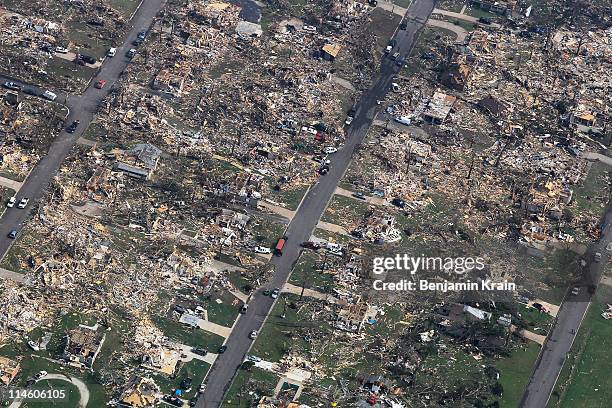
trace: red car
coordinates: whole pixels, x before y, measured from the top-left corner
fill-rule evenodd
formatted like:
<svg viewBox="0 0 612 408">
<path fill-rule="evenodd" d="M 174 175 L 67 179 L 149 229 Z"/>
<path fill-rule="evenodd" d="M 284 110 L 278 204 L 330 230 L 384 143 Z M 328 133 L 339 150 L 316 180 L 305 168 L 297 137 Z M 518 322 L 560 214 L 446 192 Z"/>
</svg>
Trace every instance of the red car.
<svg viewBox="0 0 612 408">
<path fill-rule="evenodd" d="M 105 80 L 99 80 L 95 83 L 94 87 L 98 89 L 102 89 L 104 86 L 106 82 Z"/>
</svg>

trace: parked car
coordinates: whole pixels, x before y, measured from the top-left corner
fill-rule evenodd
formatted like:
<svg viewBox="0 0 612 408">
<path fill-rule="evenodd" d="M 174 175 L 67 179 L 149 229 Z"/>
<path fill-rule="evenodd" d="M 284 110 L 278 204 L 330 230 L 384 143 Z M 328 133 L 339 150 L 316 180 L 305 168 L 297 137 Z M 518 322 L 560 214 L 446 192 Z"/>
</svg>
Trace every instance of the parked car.
<svg viewBox="0 0 612 408">
<path fill-rule="evenodd" d="M 253 249 L 255 253 L 265 254 L 269 254 L 271 253 L 271 249 L 267 247 L 259 246 L 257 246 Z"/>
<path fill-rule="evenodd" d="M 54 93 L 48 90 L 45 90 L 43 94 L 42 93 L 42 97 L 48 100 L 53 101 L 57 98 L 57 95 Z"/>
<path fill-rule="evenodd" d="M 397 52 L 393 54 L 392 57 L 393 60 L 397 60 L 400 56 L 400 54 L 401 53 Z"/>
<path fill-rule="evenodd" d="M 65 54 L 69 52 L 69 50 L 67 48 L 59 46 L 55 47 L 55 53 Z"/>
<path fill-rule="evenodd" d="M 393 198 L 391 201 L 392 204 L 400 208 L 404 208 L 405 204 L 405 202 L 403 199 L 397 198 Z"/>
<path fill-rule="evenodd" d="M 136 46 L 140 46 L 144 41 L 144 40 L 140 38 L 137 38 L 132 41 L 132 45 Z"/>
<path fill-rule="evenodd" d="M 265 289 L 262 294 L 265 296 L 270 296 L 272 292 L 271 290 L 267 289 Z"/>
<path fill-rule="evenodd" d="M 280 289 L 279 288 L 275 288 L 272 292 L 270 296 L 274 299 L 278 298 L 278 297 L 280 293 Z"/>
<path fill-rule="evenodd" d="M 480 17 L 478 20 L 478 22 L 482 24 L 489 25 L 492 23 L 491 19 L 487 17 Z"/>
<path fill-rule="evenodd" d="M 146 30 L 144 30 L 140 31 L 137 35 L 137 39 L 138 38 L 142 40 L 144 40 L 146 38 L 147 32 Z"/>
<path fill-rule="evenodd" d="M 117 48 L 113 47 L 108 50 L 107 55 L 109 57 L 114 57 L 116 54 Z"/>
<path fill-rule="evenodd" d="M 67 132 L 70 133 L 74 133 L 80 123 L 80 121 L 78 120 L 74 120 L 66 129 Z"/>
<path fill-rule="evenodd" d="M 401 67 L 402 66 L 404 65 L 405 61 L 403 58 L 399 58 L 401 59 L 397 59 L 395 63 L 396 65 Z"/>
<path fill-rule="evenodd" d="M 240 312 L 241 314 L 245 314 L 247 312 L 248 308 L 248 304 L 243 304 L 242 308 L 241 306 Z"/>
<path fill-rule="evenodd" d="M 128 50 L 126 54 L 126 57 L 130 58 L 130 59 L 134 57 L 137 51 L 136 50 L 136 49 L 131 48 L 133 49 Z"/>
<path fill-rule="evenodd" d="M 8 237 L 11 239 L 15 239 L 17 235 L 17 230 L 15 229 L 13 229 L 9 232 Z"/>
<path fill-rule="evenodd" d="M 353 107 L 348 113 L 345 121 L 345 125 L 349 126 L 352 122 L 353 121 L 356 114 L 356 111 Z"/>
<path fill-rule="evenodd" d="M 405 116 L 398 116 L 400 117 L 395 117 L 394 120 L 396 122 L 405 125 L 410 125 L 411 123 L 411 119 Z"/>
<path fill-rule="evenodd" d="M 224 346 L 219 347 L 218 352 L 218 354 L 223 354 L 227 350 L 227 346 L 223 345 Z"/>
<path fill-rule="evenodd" d="M 98 89 L 102 89 L 104 86 L 106 82 L 105 80 L 101 79 L 102 80 L 98 80 L 95 84 L 94 87 Z"/>
<path fill-rule="evenodd" d="M 257 332 L 256 330 L 252 330 L 249 334 L 249 338 L 252 340 L 254 340 L 257 336 Z"/>
<path fill-rule="evenodd" d="M 48 375 L 48 372 L 43 370 L 44 371 L 40 371 L 36 374 L 35 374 L 33 378 L 36 380 L 39 380 L 44 377 Z"/>
<path fill-rule="evenodd" d="M 19 90 L 23 87 L 21 85 L 14 82 L 8 81 L 6 82 L 4 82 L 3 85 L 4 87 L 13 90 Z"/>
<path fill-rule="evenodd" d="M 600 262 L 602 255 L 600 252 L 596 252 L 594 255 L 594 261 L 598 263 L 599 262 Z"/>
<path fill-rule="evenodd" d="M 400 30 L 406 30 L 407 28 L 407 23 L 406 21 L 402 21 L 400 24 Z"/>
<path fill-rule="evenodd" d="M 20 209 L 24 209 L 27 205 L 30 199 L 25 197 L 21 199 L 17 206 Z"/>
<path fill-rule="evenodd" d="M 338 149 L 332 146 L 329 146 L 324 148 L 323 152 L 327 154 L 332 154 L 338 151 Z"/>
<path fill-rule="evenodd" d="M 575 296 L 579 294 L 579 289 L 578 287 L 574 287 L 571 292 L 572 295 Z"/>
<path fill-rule="evenodd" d="M 316 32 L 317 30 L 318 29 L 314 26 L 310 25 L 304 25 L 303 28 L 304 31 L 311 32 Z"/>
<path fill-rule="evenodd" d="M 304 242 L 303 242 L 299 245 L 302 246 L 304 248 L 316 250 L 320 249 L 321 247 L 320 245 L 314 242 L 310 241 L 306 241 Z"/>
<path fill-rule="evenodd" d="M 96 63 L 96 59 L 92 56 L 85 54 L 80 54 L 78 55 L 79 59 L 88 64 L 94 64 Z"/>
<path fill-rule="evenodd" d="M 352 196 L 359 199 L 364 200 L 366 199 L 365 195 L 361 192 L 355 192 L 351 194 L 353 195 Z"/>
<path fill-rule="evenodd" d="M 206 356 L 207 354 L 208 353 L 206 349 L 198 347 L 194 348 L 192 348 L 192 352 L 195 354 L 202 356 Z"/>
<path fill-rule="evenodd" d="M 8 201 L 6 205 L 9 208 L 15 207 L 14 206 L 16 202 L 16 198 L 17 197 L 13 196 Z"/>
<path fill-rule="evenodd" d="M 397 45 L 397 41 L 395 39 L 391 39 L 388 43 L 387 48 L 386 46 L 385 53 L 388 54 L 392 51 L 392 49 Z"/>
</svg>

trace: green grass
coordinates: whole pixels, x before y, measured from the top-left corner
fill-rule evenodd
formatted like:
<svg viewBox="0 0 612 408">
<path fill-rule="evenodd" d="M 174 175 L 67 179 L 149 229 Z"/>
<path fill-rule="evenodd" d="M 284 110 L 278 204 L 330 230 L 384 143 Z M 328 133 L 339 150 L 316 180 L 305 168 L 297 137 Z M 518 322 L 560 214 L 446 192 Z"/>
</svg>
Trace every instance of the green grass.
<svg viewBox="0 0 612 408">
<path fill-rule="evenodd" d="M 290 277 L 289 282 L 297 286 L 303 286 L 307 288 L 316 290 L 323 293 L 331 293 L 335 286 L 333 276 L 332 274 L 320 272 L 320 267 L 323 262 L 324 256 L 323 256 L 311 251 L 303 251 Z M 334 260 L 328 257 L 327 262 Z"/>
<path fill-rule="evenodd" d="M 272 394 L 280 378 L 274 373 L 255 367 L 247 369 L 241 369 L 234 380 L 225 397 L 225 401 L 223 406 L 232 407 L 249 408 L 254 403 L 258 401 L 260 396 Z M 255 391 L 255 395 L 249 395 L 249 391 Z"/>
<path fill-rule="evenodd" d="M 270 190 L 270 199 L 280 203 L 285 204 L 286 208 L 290 210 L 295 211 L 306 193 L 310 186 L 308 185 L 301 185 L 296 187 L 291 187 L 288 189 L 281 188 L 281 191 Z M 271 187 L 276 183 L 270 182 Z"/>
<path fill-rule="evenodd" d="M 292 308 L 291 304 L 297 300 L 299 296 L 295 295 L 284 295 L 279 298 L 257 338 L 250 353 L 267 361 L 274 362 L 278 362 L 285 354 L 291 350 L 309 351 L 309 343 L 304 340 L 303 335 L 306 331 L 316 331 L 325 335 L 329 330 L 327 323 L 320 321 L 312 321 L 310 317 L 312 308 L 320 309 L 318 302 L 308 300 L 307 307 L 296 309 Z M 284 309 L 286 299 L 285 319 L 281 317 Z"/>
<path fill-rule="evenodd" d="M 25 274 L 30 270 L 26 263 L 26 257 L 31 254 L 26 248 L 38 241 L 37 239 L 29 229 L 26 229 L 19 232 L 15 241 L 0 263 L 0 267 L 16 272 Z"/>
<path fill-rule="evenodd" d="M 161 316 L 152 316 L 153 320 L 162 331 L 166 337 L 192 347 L 201 347 L 211 351 L 215 351 L 223 344 L 224 338 L 216 334 L 210 333 L 198 328 L 192 329 L 184 325 L 173 319 Z"/>
<path fill-rule="evenodd" d="M 537 358 L 540 348 L 539 344 L 532 342 L 528 342 L 525 347 L 520 348 L 513 351 L 510 357 L 497 360 L 494 364 L 496 368 L 500 371 L 500 377 L 499 381 L 503 387 L 504 391 L 500 403 L 500 408 L 513 408 L 517 407 L 529 379 L 534 364 Z"/>
<path fill-rule="evenodd" d="M 8 169 L 0 169 L 0 177 L 8 178 L 9 179 L 20 182 L 25 180 L 26 176 L 24 173 L 16 173 Z"/>
<path fill-rule="evenodd" d="M 231 327 L 239 313 L 238 306 L 230 304 L 235 300 L 234 296 L 228 292 L 225 292 L 213 294 L 210 299 L 204 300 L 205 304 L 202 306 L 207 310 L 208 320 L 214 323 L 227 327 Z M 222 303 L 218 303 L 216 299 L 221 299 Z"/>
<path fill-rule="evenodd" d="M 322 221 L 346 227 L 348 227 L 362 222 L 370 206 L 368 203 L 353 198 L 340 195 L 334 195 L 330 203 L 322 217 Z"/>
<path fill-rule="evenodd" d="M 573 204 L 569 208 L 576 214 L 584 214 L 597 217 L 602 214 L 607 201 L 609 186 L 609 178 L 610 174 L 608 165 L 595 160 L 592 165 L 587 176 L 580 187 L 574 190 Z"/>
<path fill-rule="evenodd" d="M 80 399 L 80 394 L 76 386 L 66 381 L 58 380 L 43 380 L 36 383 L 32 390 L 63 390 L 67 398 L 59 400 L 49 400 L 27 401 L 20 406 L 24 408 L 48 408 L 57 407 L 68 408 L 77 407 Z M 92 406 L 89 403 L 88 406 Z"/>
<path fill-rule="evenodd" d="M 124 18 L 129 18 L 139 5 L 140 0 L 109 0 L 108 2 L 110 6 L 121 13 Z"/>
<path fill-rule="evenodd" d="M 471 6 L 470 6 L 465 9 L 465 14 L 471 16 L 479 18 L 481 17 L 485 17 L 492 18 L 499 17 L 500 15 L 484 10 L 475 5 Z"/>
<path fill-rule="evenodd" d="M 186 378 L 192 378 L 192 390 L 182 395 L 184 399 L 190 399 L 196 395 L 199 387 L 210 368 L 210 364 L 195 359 L 185 363 L 180 363 L 181 365 L 176 375 L 170 378 L 159 373 L 153 372 L 150 374 L 160 388 L 161 392 L 170 394 L 179 387 L 182 380 Z"/>
<path fill-rule="evenodd" d="M 601 313 L 612 300 L 612 296 L 608 295 L 602 296 L 604 286 L 600 285 L 597 295 L 597 300 L 591 304 L 567 358 L 548 405 L 549 408 L 567 408 L 579 406 L 599 408 L 608 406 L 612 398 L 612 379 L 609 374 L 612 370 L 612 363 L 609 357 L 609 351 L 612 346 L 612 324 L 601 317 Z"/>
<path fill-rule="evenodd" d="M 275 246 L 279 238 L 282 237 L 283 233 L 286 228 L 286 225 L 278 223 L 262 217 L 256 216 L 252 216 L 249 222 L 249 227 L 254 236 L 257 245 L 265 246 L 271 248 Z"/>
<path fill-rule="evenodd" d="M 403 8 L 407 8 L 412 2 L 414 0 L 391 0 L 392 3 Z"/>
</svg>

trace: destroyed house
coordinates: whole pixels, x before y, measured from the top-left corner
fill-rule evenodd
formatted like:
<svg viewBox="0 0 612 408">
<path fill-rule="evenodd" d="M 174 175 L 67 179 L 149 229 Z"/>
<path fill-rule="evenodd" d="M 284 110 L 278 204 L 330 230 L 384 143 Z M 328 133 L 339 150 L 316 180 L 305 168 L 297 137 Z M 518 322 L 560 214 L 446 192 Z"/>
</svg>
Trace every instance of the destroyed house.
<svg viewBox="0 0 612 408">
<path fill-rule="evenodd" d="M 470 77 L 471 69 L 468 65 L 464 64 L 453 64 L 440 74 L 440 82 L 449 88 L 457 90 L 462 91 L 468 83 L 469 77 Z"/>
<path fill-rule="evenodd" d="M 322 55 L 325 60 L 334 61 L 341 49 L 341 46 L 338 44 L 325 44 L 322 48 Z"/>
<path fill-rule="evenodd" d="M 362 329 L 367 317 L 369 309 L 369 305 L 364 302 L 357 302 L 359 303 L 341 305 L 337 313 L 334 325 L 337 328 L 348 332 L 357 333 Z"/>
<path fill-rule="evenodd" d="M 424 120 L 431 124 L 440 124 L 444 123 L 455 103 L 456 97 L 439 92 L 435 92 L 428 102 L 422 114 Z"/>
<path fill-rule="evenodd" d="M 185 81 L 189 74 L 188 70 L 184 69 L 179 69 L 176 73 L 170 69 L 166 69 L 159 72 L 155 77 L 152 84 L 154 89 L 160 90 L 166 92 L 171 93 L 176 96 L 181 96 L 185 82 Z"/>
<path fill-rule="evenodd" d="M 159 158 L 161 155 L 161 150 L 153 145 L 146 143 L 136 144 L 132 149 L 125 152 L 125 156 L 123 161 L 118 161 L 115 165 L 115 169 L 123 172 L 132 177 L 144 179 L 148 179 L 157 166 Z"/>
<path fill-rule="evenodd" d="M 152 379 L 139 377 L 135 377 L 130 381 L 130 385 L 123 392 L 118 403 L 118 406 L 123 407 L 146 408 L 156 406 L 159 400 L 157 396 L 159 392 L 159 388 Z"/>
<path fill-rule="evenodd" d="M 504 102 L 499 100 L 495 98 L 491 95 L 490 95 L 478 101 L 478 106 L 496 118 L 500 118 L 500 117 L 504 116 L 508 109 L 508 106 Z"/>
<path fill-rule="evenodd" d="M 81 368 L 91 368 L 103 344 L 105 338 L 105 334 L 100 334 L 96 329 L 81 326 L 68 332 L 66 338 L 66 344 L 63 357 L 69 364 Z"/>
<path fill-rule="evenodd" d="M 8 358 L 0 356 L 0 384 L 7 386 L 10 384 L 20 371 L 20 364 L 18 361 L 12 360 Z"/>
</svg>

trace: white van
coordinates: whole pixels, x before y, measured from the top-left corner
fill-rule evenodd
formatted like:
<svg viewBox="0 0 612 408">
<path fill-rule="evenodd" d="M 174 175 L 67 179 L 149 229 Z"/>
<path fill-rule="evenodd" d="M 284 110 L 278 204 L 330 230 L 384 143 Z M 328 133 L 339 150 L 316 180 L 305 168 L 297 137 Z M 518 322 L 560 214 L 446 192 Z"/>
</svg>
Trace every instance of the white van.
<svg viewBox="0 0 612 408">
<path fill-rule="evenodd" d="M 116 54 L 117 48 L 113 47 L 112 49 L 111 47 L 107 53 L 107 56 L 110 57 L 114 57 Z"/>
<path fill-rule="evenodd" d="M 402 124 L 406 125 L 410 125 L 411 124 L 411 120 L 409 117 L 403 116 L 398 117 L 394 118 L 395 121 Z"/>
</svg>

